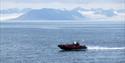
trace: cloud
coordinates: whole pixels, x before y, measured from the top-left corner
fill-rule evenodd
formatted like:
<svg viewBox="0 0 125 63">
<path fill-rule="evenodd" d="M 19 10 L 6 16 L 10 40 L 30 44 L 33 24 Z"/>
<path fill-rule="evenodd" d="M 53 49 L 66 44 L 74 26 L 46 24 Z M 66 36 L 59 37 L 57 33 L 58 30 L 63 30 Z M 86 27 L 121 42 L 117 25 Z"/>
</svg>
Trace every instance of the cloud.
<svg viewBox="0 0 125 63">
<path fill-rule="evenodd" d="M 1 8 L 5 8 L 3 9 L 8 8 L 62 8 L 71 9 L 76 7 L 91 8 L 109 8 L 107 9 L 111 8 L 115 9 L 124 8 L 124 2 L 125 0 L 1 0 Z"/>
<path fill-rule="evenodd" d="M 49 3 L 45 3 L 41 2 L 37 3 L 23 3 L 9 2 L 4 2 L 2 3 L 1 4 L 1 9 L 14 8 L 58 8 L 63 9 L 61 8 L 72 9 L 78 7 L 86 8 L 89 9 L 94 8 L 98 8 L 111 9 L 109 8 L 114 9 L 120 9 L 124 8 L 124 4 L 118 3 L 86 3 L 82 4 L 70 3 L 61 3 L 57 2 Z"/>
<path fill-rule="evenodd" d="M 37 2 L 50 3 L 55 2 L 68 3 L 87 3 L 96 2 L 100 2 L 101 4 L 101 2 L 105 3 L 109 3 L 107 2 L 112 3 L 121 3 L 125 2 L 125 0 L 2 0 L 0 1 L 11 2 L 24 2 L 22 3 L 27 2 Z"/>
</svg>

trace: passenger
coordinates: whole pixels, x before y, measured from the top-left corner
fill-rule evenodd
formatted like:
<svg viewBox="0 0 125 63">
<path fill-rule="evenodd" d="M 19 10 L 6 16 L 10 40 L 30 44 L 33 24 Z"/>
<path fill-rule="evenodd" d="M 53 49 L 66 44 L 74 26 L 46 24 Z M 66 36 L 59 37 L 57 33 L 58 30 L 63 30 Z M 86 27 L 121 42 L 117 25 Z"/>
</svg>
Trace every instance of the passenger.
<svg viewBox="0 0 125 63">
<path fill-rule="evenodd" d="M 75 41 L 74 43 L 73 41 L 73 44 L 78 46 L 79 44 L 79 43 Z"/>
<path fill-rule="evenodd" d="M 76 40 L 75 42 L 74 40 L 73 44 L 77 44 Z"/>
</svg>

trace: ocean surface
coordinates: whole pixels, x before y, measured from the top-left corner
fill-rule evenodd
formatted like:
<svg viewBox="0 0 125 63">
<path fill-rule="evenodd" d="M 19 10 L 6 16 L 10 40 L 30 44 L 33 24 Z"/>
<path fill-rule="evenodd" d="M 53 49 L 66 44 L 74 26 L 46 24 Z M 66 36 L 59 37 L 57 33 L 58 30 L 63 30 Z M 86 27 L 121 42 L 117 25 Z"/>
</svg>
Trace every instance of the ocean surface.
<svg viewBox="0 0 125 63">
<path fill-rule="evenodd" d="M 125 63 L 125 22 L 118 21 L 112 22 L 114 21 L 37 21 L 33 20 L 35 21 L 6 21 L 0 22 L 0 63 Z M 65 43 L 71 43 L 74 41 L 80 41 L 81 44 L 85 44 L 88 48 L 87 50 L 83 51 L 64 51 L 57 47 L 58 44 Z"/>
</svg>

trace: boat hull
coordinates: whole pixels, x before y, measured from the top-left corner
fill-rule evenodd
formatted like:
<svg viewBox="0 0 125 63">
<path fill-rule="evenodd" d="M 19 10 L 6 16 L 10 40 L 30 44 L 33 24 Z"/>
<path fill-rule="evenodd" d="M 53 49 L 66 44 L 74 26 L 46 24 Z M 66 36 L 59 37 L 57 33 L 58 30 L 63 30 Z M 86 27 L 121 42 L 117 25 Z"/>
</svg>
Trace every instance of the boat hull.
<svg viewBox="0 0 125 63">
<path fill-rule="evenodd" d="M 80 46 L 72 45 L 58 45 L 59 48 L 63 50 L 84 50 L 88 48 L 84 45 L 78 45 Z"/>
</svg>

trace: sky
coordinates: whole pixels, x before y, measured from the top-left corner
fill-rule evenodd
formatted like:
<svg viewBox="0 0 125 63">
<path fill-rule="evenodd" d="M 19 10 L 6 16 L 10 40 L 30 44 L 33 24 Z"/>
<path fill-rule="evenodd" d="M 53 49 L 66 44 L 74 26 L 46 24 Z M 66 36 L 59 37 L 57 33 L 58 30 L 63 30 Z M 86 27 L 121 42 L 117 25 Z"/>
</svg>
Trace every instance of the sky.
<svg viewBox="0 0 125 63">
<path fill-rule="evenodd" d="M 124 9 L 125 3 L 124 5 L 125 0 L 0 0 L 1 9 L 16 8 L 39 8 L 37 9 L 42 8 L 59 8 L 64 9 L 62 8 L 68 9 L 72 9 L 78 7 L 87 8 L 85 9 L 97 8 L 112 9 Z"/>
<path fill-rule="evenodd" d="M 86 9 L 99 9 L 99 8 L 107 10 L 109 9 L 118 10 L 125 9 L 125 0 L 0 0 L 0 9 L 5 9 L 16 8 L 20 9 L 29 8 L 35 9 L 48 8 L 60 9 L 64 9 L 71 10 L 78 7 Z M 94 11 L 88 11 L 81 14 L 83 14 L 83 15 L 88 17 L 92 19 L 92 20 L 94 19 L 96 20 L 98 19 L 102 19 L 106 20 L 104 19 L 115 20 L 125 20 L 125 14 L 124 12 L 120 13 L 119 13 L 115 11 L 112 11 L 116 14 L 118 14 L 111 17 L 108 17 L 102 14 L 95 14 Z M 9 19 L 18 17 L 19 16 L 23 14 L 13 14 L 11 15 L 1 15 L 0 17 L 2 16 L 3 19 Z M 3 18 L 4 17 L 6 18 Z"/>
</svg>

